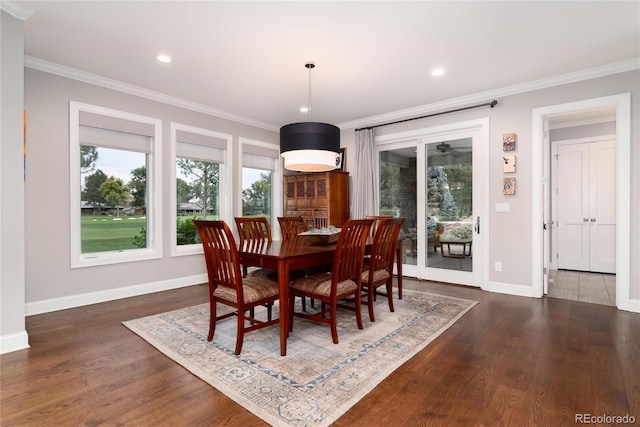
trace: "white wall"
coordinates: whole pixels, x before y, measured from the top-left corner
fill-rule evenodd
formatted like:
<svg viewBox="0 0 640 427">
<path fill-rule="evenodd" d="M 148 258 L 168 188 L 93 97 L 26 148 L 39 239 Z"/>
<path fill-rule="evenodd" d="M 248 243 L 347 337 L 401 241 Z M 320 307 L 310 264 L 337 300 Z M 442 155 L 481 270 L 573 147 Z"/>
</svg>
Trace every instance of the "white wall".
<svg viewBox="0 0 640 427">
<path fill-rule="evenodd" d="M 486 108 L 455 113 L 376 128 L 376 135 L 383 135 L 488 117 L 490 121 L 489 165 L 490 170 L 488 203 L 490 207 L 489 230 L 489 254 L 485 268 L 489 271 L 489 282 L 517 290 L 524 294 L 531 293 L 533 264 L 531 247 L 532 241 L 532 111 L 536 108 L 624 93 L 631 92 L 631 231 L 631 245 L 630 299 L 635 301 L 632 305 L 638 308 L 640 301 L 640 222 L 640 71 L 636 70 L 603 77 L 497 98 L 499 102 L 495 108 Z M 517 191 L 516 196 L 503 196 L 502 191 L 502 135 L 511 132 L 517 133 L 517 149 L 514 153 L 518 156 Z M 347 152 L 355 152 L 355 140 L 354 129 L 343 129 L 341 134 L 343 146 L 347 147 Z M 495 203 L 510 203 L 510 213 L 495 213 Z M 358 173 L 354 168 L 353 156 L 348 156 L 347 168 L 353 175 Z M 496 272 L 492 267 L 496 261 L 502 262 L 502 272 Z"/>
<path fill-rule="evenodd" d="M 206 268 L 201 255 L 171 257 L 171 216 L 170 177 L 170 143 L 170 121 L 234 135 L 234 147 L 241 137 L 278 144 L 279 135 L 275 132 L 219 118 L 156 101 L 132 95 L 25 67 L 25 104 L 29 114 L 26 194 L 25 199 L 27 228 L 26 239 L 26 291 L 27 315 L 198 283 L 206 282 Z M 70 269 L 69 142 L 69 104 L 71 100 L 162 119 L 163 175 L 163 255 L 162 259 L 83 268 Z M 234 188 L 232 193 L 236 198 L 241 194 L 239 188 Z"/>
<path fill-rule="evenodd" d="M 1 79 L 0 91 L 1 95 L 0 120 L 1 135 L 0 150 L 0 232 L 2 236 L 0 247 L 0 353 L 28 347 L 28 338 L 25 326 L 25 251 L 24 226 L 23 143 L 23 70 L 24 54 L 23 21 L 1 11 L 0 31 Z"/>
</svg>

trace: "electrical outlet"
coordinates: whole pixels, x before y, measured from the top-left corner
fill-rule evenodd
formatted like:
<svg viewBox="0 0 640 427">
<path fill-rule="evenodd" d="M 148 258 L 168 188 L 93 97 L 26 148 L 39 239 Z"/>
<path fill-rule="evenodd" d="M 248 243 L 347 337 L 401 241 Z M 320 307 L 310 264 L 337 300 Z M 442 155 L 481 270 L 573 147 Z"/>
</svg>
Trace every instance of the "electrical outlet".
<svg viewBox="0 0 640 427">
<path fill-rule="evenodd" d="M 502 263 L 500 262 L 495 262 L 495 271 L 500 272 L 502 271 Z"/>
</svg>

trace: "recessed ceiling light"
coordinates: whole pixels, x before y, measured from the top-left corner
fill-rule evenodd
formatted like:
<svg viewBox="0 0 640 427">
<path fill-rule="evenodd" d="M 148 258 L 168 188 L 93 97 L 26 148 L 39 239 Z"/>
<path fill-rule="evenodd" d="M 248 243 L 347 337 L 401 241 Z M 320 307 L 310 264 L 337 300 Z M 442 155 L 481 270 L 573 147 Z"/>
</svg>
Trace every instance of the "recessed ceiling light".
<svg viewBox="0 0 640 427">
<path fill-rule="evenodd" d="M 172 61 L 171 57 L 170 57 L 166 55 L 159 55 L 155 58 L 159 61 L 165 63 L 171 63 Z"/>
<path fill-rule="evenodd" d="M 306 106 L 302 106 L 304 107 L 300 107 L 299 111 L 305 113 L 309 111 L 309 108 Z"/>
<path fill-rule="evenodd" d="M 445 74 L 445 70 L 441 68 L 437 68 L 433 70 L 431 74 L 433 75 L 431 76 L 441 76 Z"/>
</svg>

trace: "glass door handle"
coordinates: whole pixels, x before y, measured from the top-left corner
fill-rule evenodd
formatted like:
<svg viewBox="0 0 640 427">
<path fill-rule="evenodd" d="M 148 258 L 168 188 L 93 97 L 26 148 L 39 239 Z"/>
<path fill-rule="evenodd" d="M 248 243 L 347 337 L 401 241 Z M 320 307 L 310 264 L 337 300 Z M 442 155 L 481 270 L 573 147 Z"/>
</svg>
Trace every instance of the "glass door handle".
<svg viewBox="0 0 640 427">
<path fill-rule="evenodd" d="M 476 222 L 474 226 L 475 232 L 478 234 L 480 234 L 480 218 L 478 215 Z"/>
</svg>

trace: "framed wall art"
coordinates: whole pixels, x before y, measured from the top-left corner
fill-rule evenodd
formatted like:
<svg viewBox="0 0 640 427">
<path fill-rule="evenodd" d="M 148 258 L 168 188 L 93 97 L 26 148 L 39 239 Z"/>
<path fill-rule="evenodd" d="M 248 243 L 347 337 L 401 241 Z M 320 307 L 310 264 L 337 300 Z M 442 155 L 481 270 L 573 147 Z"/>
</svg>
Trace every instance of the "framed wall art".
<svg viewBox="0 0 640 427">
<path fill-rule="evenodd" d="M 336 169 L 338 169 L 342 171 L 345 171 L 346 167 L 346 148 L 341 148 L 338 156 L 336 159 Z"/>
<path fill-rule="evenodd" d="M 516 193 L 516 178 L 514 177 L 509 177 L 507 178 L 503 178 L 503 195 L 515 195 Z"/>
<path fill-rule="evenodd" d="M 516 156 L 514 155 L 511 155 L 507 156 L 503 156 L 504 165 L 503 166 L 503 172 L 506 173 L 512 173 L 516 172 Z"/>
<path fill-rule="evenodd" d="M 508 134 L 503 134 L 503 151 L 514 151 L 516 148 L 516 134 L 514 133 L 506 133 Z"/>
</svg>

